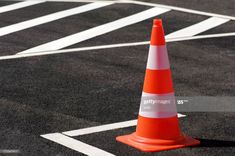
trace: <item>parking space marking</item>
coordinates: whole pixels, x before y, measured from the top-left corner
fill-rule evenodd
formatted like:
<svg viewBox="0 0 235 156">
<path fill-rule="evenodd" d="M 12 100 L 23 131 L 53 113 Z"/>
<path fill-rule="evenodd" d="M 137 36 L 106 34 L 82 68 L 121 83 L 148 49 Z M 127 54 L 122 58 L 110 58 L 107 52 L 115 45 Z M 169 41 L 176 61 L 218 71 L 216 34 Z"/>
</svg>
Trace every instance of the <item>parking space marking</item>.
<svg viewBox="0 0 235 156">
<path fill-rule="evenodd" d="M 41 1 L 56 2 L 94 2 L 101 1 L 110 2 L 121 1 L 123 0 L 23 0 L 26 1 Z M 20 1 L 18 0 L 4 0 L 7 1 Z"/>
<path fill-rule="evenodd" d="M 190 9 L 179 7 L 172 6 L 168 5 L 159 4 L 147 2 L 138 1 L 134 0 L 123 0 L 125 1 L 120 1 L 122 2 L 136 4 L 147 6 L 159 7 L 162 8 L 171 9 L 177 11 L 188 13 L 200 15 L 215 17 L 222 18 L 226 19 L 235 20 L 235 17 L 231 16 L 224 15 L 213 13 L 212 13 L 201 11 Z"/>
<path fill-rule="evenodd" d="M 80 141 L 64 135 L 60 133 L 50 133 L 52 134 L 48 134 L 42 135 L 40 136 L 46 139 L 50 140 L 54 142 L 62 145 L 71 149 L 87 155 L 92 156 L 114 156 L 114 155 L 108 152 L 102 150 L 98 148 L 87 144 Z"/>
<path fill-rule="evenodd" d="M 7 154 L 20 154 L 21 153 L 19 149 L 0 149 L 0 154 L 4 154 L 2 155 Z"/>
<path fill-rule="evenodd" d="M 203 21 L 198 23 L 182 29 L 174 32 L 166 36 L 166 38 L 173 38 L 188 37 L 193 36 L 208 30 L 214 28 L 227 22 L 231 20 L 228 19 L 225 19 L 216 17 L 213 17 L 209 18 Z"/>
<path fill-rule="evenodd" d="M 124 3 L 131 4 L 135 4 L 139 5 L 150 6 L 164 8 L 173 10 L 188 13 L 200 15 L 213 17 L 217 17 L 226 19 L 235 20 L 235 17 L 226 15 L 224 15 L 213 13 L 203 11 L 193 10 L 195 9 L 190 9 L 168 5 L 153 3 L 140 1 L 134 0 L 116 0 L 118 1 L 110 0 L 105 1 L 107 2 Z M 95 2 L 98 0 L 48 0 L 46 1 L 55 2 Z M 41 0 L 26 0 L 29 1 L 43 1 Z M 11 0 L 13 1 L 15 0 Z"/>
<path fill-rule="evenodd" d="M 37 56 L 49 55 L 56 54 L 66 53 L 77 52 L 93 50 L 105 49 L 114 48 L 124 47 L 135 46 L 147 45 L 151 42 L 147 41 L 143 41 L 141 42 L 124 43 L 105 45 L 97 46 L 85 47 L 68 49 L 52 51 L 48 51 L 35 53 L 22 54 L 10 55 L 4 56 L 0 56 L 0 60 L 4 60 L 21 58 Z M 175 42 L 191 40 L 203 39 L 212 38 L 224 37 L 235 36 L 235 32 L 230 33 L 213 34 L 207 35 L 200 35 L 191 37 L 173 38 L 166 38 L 166 41 L 169 42 Z"/>
<path fill-rule="evenodd" d="M 61 11 L 43 16 L 33 19 L 25 21 L 11 25 L 4 27 L 0 28 L 0 36 L 2 36 L 13 33 L 19 31 L 36 26 L 42 24 L 44 24 L 50 22 L 67 17 L 78 14 L 86 12 L 103 7 L 113 4 L 114 3 L 108 2 L 94 2 L 96 3 L 92 3 L 81 6 L 66 10 Z"/>
<path fill-rule="evenodd" d="M 129 121 L 121 122 L 109 124 L 98 126 L 80 129 L 76 130 L 68 131 L 60 133 L 52 133 L 41 135 L 40 136 L 44 138 L 74 150 L 87 155 L 92 156 L 116 156 L 114 155 L 98 148 L 84 143 L 78 140 L 71 138 L 72 137 L 77 136 L 90 134 L 100 132 L 111 130 L 119 129 L 124 128 L 135 126 L 136 126 L 137 122 L 137 120 L 131 120 Z M 185 115 L 178 113 L 178 117 L 181 118 L 187 116 Z"/>
<path fill-rule="evenodd" d="M 127 121 L 121 122 L 109 124 L 98 126 L 92 127 L 81 129 L 69 131 L 63 132 L 62 133 L 68 136 L 74 137 L 75 136 L 90 134 L 100 132 L 111 130 L 119 129 L 124 128 L 135 126 L 136 126 L 137 122 L 137 120 L 131 120 Z M 179 113 L 178 112 L 178 117 L 180 118 L 185 117 L 187 116 Z"/>
<path fill-rule="evenodd" d="M 156 7 L 149 9 L 132 15 L 113 21 L 84 31 L 56 40 L 29 49 L 19 53 L 17 54 L 22 54 L 39 52 L 51 50 L 56 50 L 64 48 L 75 44 L 92 38 L 124 27 L 130 25 L 137 23 L 156 16 L 164 13 L 170 11 L 169 9 L 164 9 Z"/>
<path fill-rule="evenodd" d="M 130 120 L 128 121 L 120 122 L 111 124 L 107 124 L 105 125 L 92 127 L 86 128 L 75 130 L 63 132 L 62 134 L 64 134 L 68 136 L 72 136 L 70 137 L 76 136 L 90 134 L 100 132 L 111 130 L 122 128 L 124 128 L 134 126 L 137 124 L 137 120 Z"/>
<path fill-rule="evenodd" d="M 44 0 L 42 1 L 26 1 L 20 2 L 13 4 L 8 5 L 0 7 L 0 13 L 2 13 L 15 10 L 18 9 L 30 6 L 42 3 L 46 2 Z"/>
<path fill-rule="evenodd" d="M 227 37 L 235 36 L 235 32 L 230 32 L 232 33 L 223 33 L 215 34 L 203 35 L 191 36 L 187 37 L 171 38 L 168 36 L 166 36 L 167 43 L 168 42 L 174 42 L 179 41 L 194 40 L 203 39 L 212 38 Z"/>
<path fill-rule="evenodd" d="M 34 53 L 43 52 L 61 49 L 75 44 L 95 37 L 104 34 L 121 28 L 141 21 L 155 16 L 169 11 L 171 10 L 162 10 L 158 8 L 151 8 L 151 9 L 132 15 L 115 21 L 98 26 L 66 37 L 50 42 L 37 46 L 21 52 L 17 53 L 18 54 L 23 54 Z M 216 27 L 230 21 L 229 19 L 225 19 L 216 17 L 212 17 L 205 20 L 185 28 L 179 30 L 167 35 L 166 38 L 177 38 L 188 37 L 193 36 L 198 34 Z M 157 10 L 158 12 L 155 11 L 155 15 L 152 10 Z"/>
</svg>

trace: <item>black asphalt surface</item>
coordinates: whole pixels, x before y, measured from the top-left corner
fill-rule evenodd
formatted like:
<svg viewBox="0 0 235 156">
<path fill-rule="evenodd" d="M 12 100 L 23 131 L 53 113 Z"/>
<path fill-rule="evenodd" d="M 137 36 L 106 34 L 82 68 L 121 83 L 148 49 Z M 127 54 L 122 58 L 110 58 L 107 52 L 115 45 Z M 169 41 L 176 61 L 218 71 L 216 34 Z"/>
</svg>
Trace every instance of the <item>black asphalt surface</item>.
<svg viewBox="0 0 235 156">
<path fill-rule="evenodd" d="M 0 149 L 8 149 L 21 150 L 18 154 L 0 154 L 0 155 L 41 156 L 78 156 L 82 154 L 40 137 L 41 134 L 60 132 L 111 123 L 136 119 L 138 112 L 148 51 L 148 45 L 106 49 L 33 57 L 8 60 L 0 60 Z M 235 97 L 235 37 L 216 38 L 174 42 L 167 43 L 176 96 L 205 96 L 218 97 Z M 133 132 L 135 127 L 121 129 L 80 136 L 74 138 L 119 156 L 149 156 L 153 155 L 168 156 L 176 155 L 181 156 L 197 155 L 206 156 L 235 156 L 235 112 L 180 112 L 188 116 L 180 119 L 181 130 L 185 133 L 202 141 L 201 145 L 197 147 L 180 149 L 155 153 L 144 153 L 115 141 L 116 136 Z M 75 33 L 148 9 L 149 7 L 130 4 L 115 4 L 106 7 L 45 24 L 0 37 L 0 56 L 15 54 L 23 50 Z M 72 48 L 120 43 L 145 41 L 149 39 L 151 31 L 152 19 L 144 21 L 74 45 L 66 48 Z M 48 14 L 54 12 L 71 8 L 85 4 L 86 3 L 76 3 L 46 2 L 46 3 L 0 14 L 0 27 Z M 216 0 L 206 2 L 198 1 L 160 1 L 158 3 L 171 5 L 234 16 L 234 5 L 232 0 L 223 2 Z M 171 11 L 156 17 L 162 18 L 166 34 L 197 23 L 209 17 L 175 11 Z M 225 33 L 234 32 L 235 22 L 232 21 L 202 33 L 203 34 Z M 1 1 L 0 7 L 14 2 Z"/>
</svg>

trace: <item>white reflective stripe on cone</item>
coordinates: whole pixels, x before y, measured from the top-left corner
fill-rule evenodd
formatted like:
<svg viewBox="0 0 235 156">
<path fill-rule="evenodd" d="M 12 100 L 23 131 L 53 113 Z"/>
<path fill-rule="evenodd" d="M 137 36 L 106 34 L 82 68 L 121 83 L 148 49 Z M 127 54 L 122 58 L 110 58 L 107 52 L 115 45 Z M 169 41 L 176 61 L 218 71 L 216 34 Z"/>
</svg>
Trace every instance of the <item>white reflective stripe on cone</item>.
<svg viewBox="0 0 235 156">
<path fill-rule="evenodd" d="M 165 118 L 172 117 L 177 115 L 177 111 L 176 106 L 174 93 L 162 94 L 151 94 L 143 92 L 142 95 L 140 107 L 139 114 L 140 115 L 144 117 L 153 118 Z"/>
<path fill-rule="evenodd" d="M 168 55 L 166 47 L 166 45 L 164 45 L 158 46 L 150 45 L 147 64 L 147 69 L 158 70 L 169 69 L 170 67 L 169 62 Z"/>
</svg>

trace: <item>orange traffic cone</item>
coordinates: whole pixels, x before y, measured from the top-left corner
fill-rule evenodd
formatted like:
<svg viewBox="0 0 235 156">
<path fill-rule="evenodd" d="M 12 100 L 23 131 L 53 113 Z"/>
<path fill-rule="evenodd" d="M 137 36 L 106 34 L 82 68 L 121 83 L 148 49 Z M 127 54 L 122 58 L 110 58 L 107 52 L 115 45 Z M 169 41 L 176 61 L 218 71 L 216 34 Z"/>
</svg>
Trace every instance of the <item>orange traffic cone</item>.
<svg viewBox="0 0 235 156">
<path fill-rule="evenodd" d="M 146 72 L 140 107 L 136 132 L 129 135 L 120 136 L 115 139 L 118 141 L 146 152 L 152 152 L 172 149 L 179 148 L 187 146 L 191 146 L 200 144 L 200 141 L 194 139 L 190 137 L 184 135 L 180 130 L 178 120 L 173 86 L 171 72 L 168 57 L 164 35 L 164 32 L 161 20 L 155 18 L 152 30 L 151 39 Z"/>
</svg>

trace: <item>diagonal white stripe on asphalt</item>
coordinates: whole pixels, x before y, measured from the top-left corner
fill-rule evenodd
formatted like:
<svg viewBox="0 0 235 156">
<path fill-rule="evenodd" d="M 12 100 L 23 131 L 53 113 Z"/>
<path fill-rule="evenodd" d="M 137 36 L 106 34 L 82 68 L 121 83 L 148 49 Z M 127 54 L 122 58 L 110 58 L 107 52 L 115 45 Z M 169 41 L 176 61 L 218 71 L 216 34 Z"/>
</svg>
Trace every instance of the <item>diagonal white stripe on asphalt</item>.
<svg viewBox="0 0 235 156">
<path fill-rule="evenodd" d="M 10 55 L 4 56 L 0 56 L 0 60 L 16 59 L 21 58 L 29 57 L 40 56 L 56 54 L 68 53 L 77 52 L 96 50 L 103 49 L 116 48 L 134 46 L 138 46 L 150 44 L 150 41 L 144 41 L 140 42 L 124 43 L 105 45 L 88 47 L 84 47 L 68 49 L 51 51 L 41 52 L 36 53 L 20 54 Z M 168 42 L 175 42 L 180 41 L 195 40 L 202 39 L 213 38 L 228 37 L 235 36 L 235 32 L 231 32 L 233 33 L 212 34 L 208 35 L 202 35 L 190 37 L 173 38 L 169 38 L 165 40 Z"/>
<path fill-rule="evenodd" d="M 98 148 L 87 144 L 75 139 L 71 138 L 60 133 L 50 133 L 52 134 L 48 134 L 42 135 L 40 136 L 46 139 L 50 140 L 54 142 L 67 147 L 71 149 L 87 155 L 92 156 L 114 156 L 114 155 Z"/>
<path fill-rule="evenodd" d="M 167 5 L 152 3 L 139 1 L 131 0 L 123 0 L 119 2 L 124 3 L 128 3 L 141 5 L 148 6 L 156 7 L 165 8 L 171 9 L 177 11 L 188 13 L 200 15 L 213 17 L 217 17 L 226 19 L 235 20 L 235 17 L 231 16 L 224 15 L 213 13 L 207 12 L 196 10 L 190 9 L 179 7 Z"/>
<path fill-rule="evenodd" d="M 25 2 L 20 2 L 13 4 L 5 6 L 0 7 L 0 13 L 2 13 L 15 10 L 18 9 L 30 6 L 42 3 L 46 2 L 44 1 L 23 1 Z"/>
<path fill-rule="evenodd" d="M 2 36 L 19 31 L 36 26 L 42 24 L 43 24 L 54 21 L 60 19 L 77 14 L 83 13 L 89 11 L 96 9 L 113 4 L 112 2 L 94 2 L 96 3 L 92 3 L 74 8 L 58 12 L 47 15 L 33 19 L 18 23 L 4 27 L 0 28 L 0 36 Z"/>
<path fill-rule="evenodd" d="M 216 17 L 212 17 L 210 18 L 209 18 L 203 21 L 198 23 L 182 29 L 167 35 L 166 34 L 166 38 L 174 38 L 189 37 L 193 36 L 208 30 L 216 27 L 229 21 L 229 19 L 225 19 Z"/>
<path fill-rule="evenodd" d="M 149 9 L 133 15 L 123 18 L 92 28 L 75 34 L 56 40 L 45 44 L 40 45 L 24 51 L 18 54 L 28 53 L 32 53 L 41 51 L 56 50 L 64 48 L 80 42 L 84 41 L 103 34 L 122 28 L 129 25 L 134 24 L 153 17 L 164 13 L 170 11 L 170 9 L 164 9 L 156 7 Z"/>
</svg>

